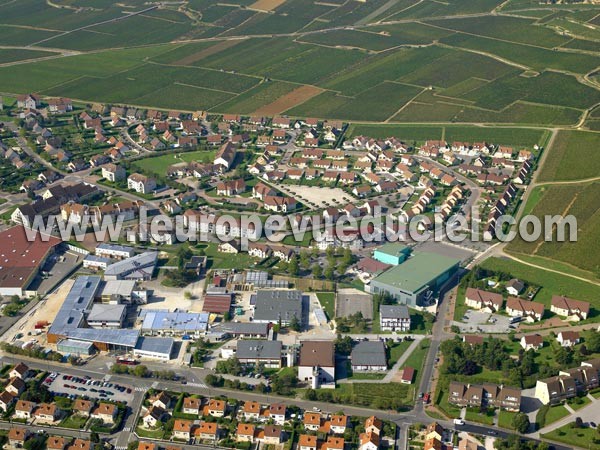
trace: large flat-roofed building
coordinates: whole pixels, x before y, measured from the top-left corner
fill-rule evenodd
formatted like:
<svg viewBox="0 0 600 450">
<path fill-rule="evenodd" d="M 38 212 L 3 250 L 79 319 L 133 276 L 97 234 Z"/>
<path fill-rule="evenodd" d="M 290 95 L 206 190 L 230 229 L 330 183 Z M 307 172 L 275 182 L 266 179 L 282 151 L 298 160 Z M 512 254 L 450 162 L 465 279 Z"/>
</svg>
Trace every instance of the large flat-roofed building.
<svg viewBox="0 0 600 450">
<path fill-rule="evenodd" d="M 139 338 L 133 351 L 134 355 L 149 358 L 161 360 L 169 360 L 173 351 L 174 341 L 172 338 L 155 337 L 145 337 L 143 336 Z"/>
<path fill-rule="evenodd" d="M 106 280 L 151 280 L 157 261 L 158 252 L 152 251 L 142 253 L 115 263 L 109 266 L 105 271 L 104 276 Z"/>
<path fill-rule="evenodd" d="M 76 279 L 51 325 L 47 335 L 48 343 L 55 344 L 64 339 L 91 343 L 98 349 L 103 351 L 114 350 L 132 350 L 136 345 L 139 335 L 139 330 L 119 329 L 97 329 L 89 328 L 86 318 L 92 308 L 94 300 L 98 294 L 102 281 L 99 276 L 81 276 Z"/>
<path fill-rule="evenodd" d="M 143 310 L 140 316 L 142 320 L 142 333 L 150 335 L 182 335 L 189 334 L 197 336 L 207 330 L 209 315 L 206 313 L 172 312 L 157 310 Z"/>
<path fill-rule="evenodd" d="M 53 254 L 57 246 L 61 243 L 60 239 L 31 231 L 26 232 L 23 226 L 16 226 L 0 232 L 0 295 L 9 296 L 15 295 L 22 296 L 27 295 L 27 289 L 37 275 L 40 269 L 46 262 L 49 256 Z M 32 240 L 27 239 L 29 233 L 33 236 Z"/>
<path fill-rule="evenodd" d="M 236 356 L 241 364 L 253 365 L 262 364 L 267 368 L 281 368 L 282 352 L 282 343 L 278 341 L 257 340 L 245 339 L 237 342 Z"/>
<path fill-rule="evenodd" d="M 323 385 L 331 385 L 335 383 L 335 354 L 333 341 L 303 341 L 301 344 L 298 368 L 298 380 L 308 382 L 313 390 Z"/>
<path fill-rule="evenodd" d="M 400 264 L 389 269 L 372 280 L 370 284 L 370 292 L 374 294 L 388 294 L 395 298 L 399 303 L 414 307 L 424 305 L 430 295 L 454 274 L 458 268 L 460 260 L 428 252 L 414 252 L 413 256 Z"/>
<path fill-rule="evenodd" d="M 95 328 L 122 328 L 126 315 L 126 306 L 119 304 L 109 304 L 96 303 L 92 307 L 87 317 L 87 322 L 90 327 Z"/>
<path fill-rule="evenodd" d="M 303 295 L 301 291 L 295 290 L 259 290 L 256 295 L 253 321 L 260 323 L 279 323 L 284 326 L 289 325 L 294 317 L 302 324 L 303 322 Z"/>
</svg>

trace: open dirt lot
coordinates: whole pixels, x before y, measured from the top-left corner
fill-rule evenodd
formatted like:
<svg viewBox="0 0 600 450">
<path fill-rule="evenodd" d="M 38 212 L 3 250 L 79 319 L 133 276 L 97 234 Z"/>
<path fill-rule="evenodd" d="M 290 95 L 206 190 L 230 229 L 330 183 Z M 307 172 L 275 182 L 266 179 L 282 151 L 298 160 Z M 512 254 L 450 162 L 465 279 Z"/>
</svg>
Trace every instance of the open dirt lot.
<svg viewBox="0 0 600 450">
<path fill-rule="evenodd" d="M 335 188 L 310 186 L 300 186 L 279 184 L 275 186 L 280 190 L 289 194 L 312 209 L 318 209 L 329 206 L 340 205 L 345 205 L 353 199 L 353 196 L 339 188 Z"/>
<path fill-rule="evenodd" d="M 228 40 L 222 41 L 199 52 L 195 53 L 173 63 L 175 65 L 185 66 L 186 65 L 190 65 L 207 57 L 232 47 L 243 41 L 241 39 L 239 40 Z"/>
<path fill-rule="evenodd" d="M 356 289 L 339 289 L 336 296 L 335 313 L 336 317 L 346 317 L 354 314 L 360 311 L 365 319 L 373 319 L 373 307 L 372 296 Z"/>
<path fill-rule="evenodd" d="M 39 321 L 47 321 L 51 324 L 74 282 L 72 279 L 67 279 L 56 291 L 49 295 L 37 305 L 26 315 L 19 320 L 4 336 L 5 341 L 10 342 L 14 339 L 16 334 L 20 333 L 24 335 L 23 340 L 30 340 L 28 333 L 34 333 L 35 324 Z M 46 346 L 46 334 L 42 333 L 35 337 L 40 345 Z"/>
<path fill-rule="evenodd" d="M 260 11 L 267 12 L 273 10 L 285 2 L 285 0 L 259 0 L 254 3 L 247 8 Z"/>
<path fill-rule="evenodd" d="M 271 103 L 263 106 L 253 113 L 255 115 L 263 115 L 270 116 L 281 113 L 297 105 L 305 102 L 324 91 L 323 90 L 314 86 L 304 85 L 280 97 Z M 258 3 L 262 1 L 266 2 L 271 0 L 260 0 Z"/>
</svg>

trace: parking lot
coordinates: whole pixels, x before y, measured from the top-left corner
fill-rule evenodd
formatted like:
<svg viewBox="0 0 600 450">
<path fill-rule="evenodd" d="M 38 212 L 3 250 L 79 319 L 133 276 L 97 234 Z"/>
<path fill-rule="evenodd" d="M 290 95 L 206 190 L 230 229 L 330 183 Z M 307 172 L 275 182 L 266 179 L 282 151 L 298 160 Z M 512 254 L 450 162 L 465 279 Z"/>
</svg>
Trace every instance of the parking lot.
<svg viewBox="0 0 600 450">
<path fill-rule="evenodd" d="M 357 312 L 361 312 L 364 318 L 370 320 L 373 318 L 373 303 L 371 295 L 365 293 L 356 289 L 339 289 L 337 293 L 335 309 L 336 313 L 336 317 L 347 317 L 357 313 Z"/>
<path fill-rule="evenodd" d="M 86 397 L 101 400 L 123 401 L 129 403 L 133 401 L 134 391 L 130 386 L 125 386 L 100 380 L 91 379 L 86 377 L 78 377 L 70 375 L 57 373 L 54 372 L 48 376 L 44 382 L 48 389 L 55 394 L 66 396 L 71 398 L 82 397 Z"/>
<path fill-rule="evenodd" d="M 509 317 L 497 314 L 493 314 L 475 310 L 467 310 L 460 323 L 456 321 L 453 323 L 461 328 L 461 332 L 472 332 L 495 333 L 506 333 L 511 330 L 510 325 L 511 318 Z"/>
</svg>

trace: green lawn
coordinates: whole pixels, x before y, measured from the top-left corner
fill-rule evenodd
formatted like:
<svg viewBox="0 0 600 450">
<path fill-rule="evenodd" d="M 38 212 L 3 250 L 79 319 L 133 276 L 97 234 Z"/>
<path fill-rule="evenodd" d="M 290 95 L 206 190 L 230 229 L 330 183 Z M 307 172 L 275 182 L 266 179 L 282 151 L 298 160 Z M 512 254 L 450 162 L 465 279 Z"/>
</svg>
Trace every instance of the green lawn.
<svg viewBox="0 0 600 450">
<path fill-rule="evenodd" d="M 422 373 L 422 369 L 430 344 L 430 339 L 423 339 L 417 346 L 414 350 L 406 360 L 403 367 L 411 367 L 415 369 L 415 379 L 413 384 L 416 388 L 420 385 L 420 381 Z"/>
<path fill-rule="evenodd" d="M 517 413 L 501 410 L 499 411 L 498 412 L 498 426 L 508 429 L 514 429 L 513 424 L 512 426 L 512 421 L 516 414 Z"/>
<path fill-rule="evenodd" d="M 550 408 L 546 415 L 546 420 L 545 424 L 546 426 L 559 420 L 565 417 L 570 414 L 568 410 L 562 405 L 558 405 Z"/>
<path fill-rule="evenodd" d="M 213 160 L 215 154 L 215 150 L 202 150 L 187 152 L 179 152 L 175 150 L 171 153 L 160 156 L 141 159 L 132 163 L 132 167 L 136 168 L 143 171 L 153 173 L 157 175 L 166 176 L 166 174 L 168 167 L 174 164 L 185 162 L 197 161 L 204 162 L 209 162 Z"/>
<path fill-rule="evenodd" d="M 584 397 L 576 397 L 572 399 L 569 399 L 567 402 L 570 407 L 576 411 L 588 405 L 592 401 L 586 396 L 582 396 Z"/>
<path fill-rule="evenodd" d="M 246 253 L 239 253 L 235 255 L 218 252 L 218 245 L 214 243 L 208 243 L 204 250 L 204 254 L 208 257 L 210 268 L 215 269 L 215 268 L 226 269 L 238 269 L 240 270 L 252 268 L 256 266 L 258 261 L 257 261 Z"/>
<path fill-rule="evenodd" d="M 390 368 L 393 366 L 406 351 L 411 344 L 411 341 L 402 341 L 400 342 L 395 342 L 390 349 L 389 353 L 390 353 L 388 364 Z"/>
<path fill-rule="evenodd" d="M 329 292 L 318 292 L 316 295 L 322 307 L 330 320 L 335 319 L 335 293 Z"/>
<path fill-rule="evenodd" d="M 350 379 L 357 380 L 380 380 L 384 378 L 385 377 L 385 373 L 367 373 L 353 372 L 352 376 L 348 378 Z"/>
<path fill-rule="evenodd" d="M 139 425 L 136 429 L 136 434 L 140 437 L 148 438 L 153 439 L 163 439 L 165 436 L 165 431 L 161 428 L 154 430 L 150 430 L 143 428 Z"/>
<path fill-rule="evenodd" d="M 596 429 L 590 428 L 577 429 L 571 427 L 571 423 L 549 433 L 543 434 L 542 437 L 564 443 L 570 446 L 575 446 L 583 448 L 599 448 L 598 439 L 598 433 Z"/>
<path fill-rule="evenodd" d="M 476 422 L 481 423 L 487 425 L 493 425 L 494 414 L 494 410 L 488 410 L 484 413 L 482 413 L 477 409 L 467 408 L 466 414 L 464 419 L 471 422 Z"/>
<path fill-rule="evenodd" d="M 87 421 L 87 418 L 75 415 L 71 415 L 63 420 L 60 424 L 59 426 L 64 428 L 77 429 L 82 429 L 85 425 Z"/>
</svg>

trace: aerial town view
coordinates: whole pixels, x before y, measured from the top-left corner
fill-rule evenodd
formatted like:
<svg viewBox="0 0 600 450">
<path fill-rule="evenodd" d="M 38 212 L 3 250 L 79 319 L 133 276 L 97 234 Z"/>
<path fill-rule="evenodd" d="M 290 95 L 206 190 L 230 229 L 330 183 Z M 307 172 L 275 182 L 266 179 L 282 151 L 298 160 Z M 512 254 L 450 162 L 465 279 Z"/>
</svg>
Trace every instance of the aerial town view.
<svg viewBox="0 0 600 450">
<path fill-rule="evenodd" d="M 0 446 L 6 450 L 535 450 L 600 449 L 600 152 L 600 94 L 600 0 L 47 0 L 0 0 Z"/>
</svg>

